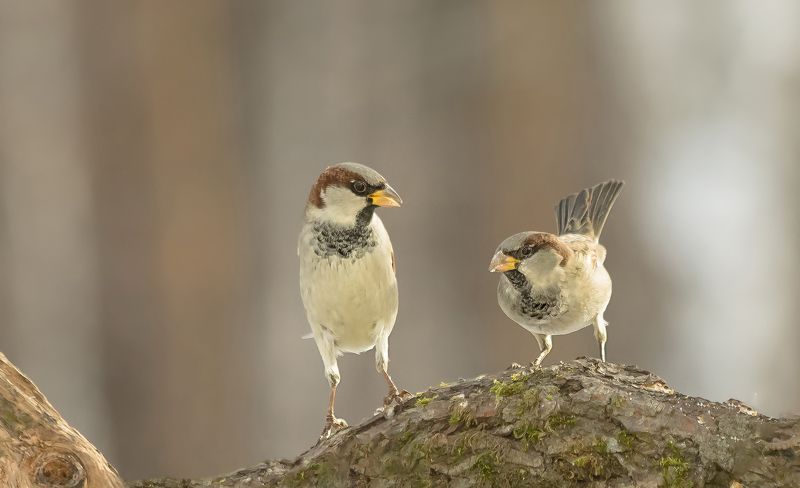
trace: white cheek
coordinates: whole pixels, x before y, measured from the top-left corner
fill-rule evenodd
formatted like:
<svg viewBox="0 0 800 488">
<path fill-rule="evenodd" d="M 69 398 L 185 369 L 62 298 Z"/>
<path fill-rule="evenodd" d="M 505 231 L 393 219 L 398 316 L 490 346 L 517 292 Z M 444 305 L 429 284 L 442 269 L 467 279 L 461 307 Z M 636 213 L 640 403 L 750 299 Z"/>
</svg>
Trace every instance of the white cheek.
<svg viewBox="0 0 800 488">
<path fill-rule="evenodd" d="M 519 271 L 523 273 L 534 286 L 547 286 L 558 280 L 564 272 L 560 265 L 562 257 L 553 251 L 549 250 L 539 250 L 534 256 L 523 261 L 519 267 Z"/>
<path fill-rule="evenodd" d="M 356 195 L 348 188 L 336 186 L 332 186 L 323 191 L 321 195 L 324 204 L 323 208 L 310 207 L 308 211 L 309 216 L 320 219 L 344 225 L 353 225 L 359 212 L 367 206 L 366 197 L 361 197 Z"/>
</svg>

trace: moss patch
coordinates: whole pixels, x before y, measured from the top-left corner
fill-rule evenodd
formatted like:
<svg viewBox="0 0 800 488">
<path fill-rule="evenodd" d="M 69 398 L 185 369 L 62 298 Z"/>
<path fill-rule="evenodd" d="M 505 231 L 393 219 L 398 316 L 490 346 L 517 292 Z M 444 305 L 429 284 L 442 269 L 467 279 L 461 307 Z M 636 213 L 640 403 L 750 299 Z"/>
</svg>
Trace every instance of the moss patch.
<svg viewBox="0 0 800 488">
<path fill-rule="evenodd" d="M 513 429 L 512 433 L 514 438 L 522 442 L 525 451 L 528 451 L 529 447 L 542 439 L 546 434 L 542 429 L 528 422 L 524 422 Z"/>
<path fill-rule="evenodd" d="M 476 472 L 482 481 L 489 484 L 494 484 L 499 474 L 499 468 L 498 466 L 500 462 L 499 456 L 493 452 L 485 452 L 477 458 L 471 469 Z"/>
<path fill-rule="evenodd" d="M 574 416 L 568 415 L 555 414 L 548 417 L 545 421 L 544 426 L 544 430 L 549 432 L 553 432 L 557 430 L 575 425 L 576 421 Z"/>
<path fill-rule="evenodd" d="M 508 381 L 504 381 L 494 380 L 493 384 L 490 388 L 490 391 L 495 394 L 496 398 L 498 401 L 502 398 L 517 395 L 523 392 L 527 389 L 526 383 L 530 375 L 522 373 L 513 373 Z"/>
<path fill-rule="evenodd" d="M 434 394 L 433 396 L 429 397 L 424 397 L 424 396 L 417 399 L 415 403 L 416 407 L 423 407 L 427 406 L 430 402 L 438 397 L 439 396 Z"/>
<path fill-rule="evenodd" d="M 335 487 L 344 485 L 346 481 L 339 479 L 337 471 L 334 466 L 325 461 L 319 461 L 311 464 L 307 467 L 297 472 L 292 477 L 288 479 L 288 486 L 293 487 L 318 486 L 326 486 Z"/>
<path fill-rule="evenodd" d="M 600 438 L 596 438 L 591 445 L 587 445 L 581 442 L 575 445 L 571 452 L 571 456 L 565 459 L 561 459 L 558 463 L 565 471 L 569 473 L 571 478 L 578 481 L 589 481 L 601 479 L 610 479 L 625 472 L 625 470 L 619 462 L 614 454 L 610 453 L 606 442 Z"/>
<path fill-rule="evenodd" d="M 476 425 L 478 423 L 474 416 L 473 412 L 466 406 L 456 404 L 451 409 L 451 414 L 448 421 L 450 425 L 462 425 L 467 428 Z"/>
<path fill-rule="evenodd" d="M 659 458 L 659 464 L 662 470 L 662 474 L 664 479 L 665 487 L 670 488 L 691 488 L 695 485 L 689 477 L 690 465 L 686 462 L 678 448 L 672 443 L 668 444 L 669 455 Z"/>
<path fill-rule="evenodd" d="M 618 432 L 617 439 L 619 445 L 627 450 L 631 450 L 633 446 L 634 440 L 636 439 L 634 435 L 627 431 L 622 431 Z"/>
<path fill-rule="evenodd" d="M 601 458 L 595 454 L 586 454 L 588 455 L 583 455 L 576 458 L 572 461 L 572 465 L 579 469 L 581 472 L 577 478 L 584 480 L 598 478 L 602 477 L 605 472 L 605 468 Z"/>
</svg>

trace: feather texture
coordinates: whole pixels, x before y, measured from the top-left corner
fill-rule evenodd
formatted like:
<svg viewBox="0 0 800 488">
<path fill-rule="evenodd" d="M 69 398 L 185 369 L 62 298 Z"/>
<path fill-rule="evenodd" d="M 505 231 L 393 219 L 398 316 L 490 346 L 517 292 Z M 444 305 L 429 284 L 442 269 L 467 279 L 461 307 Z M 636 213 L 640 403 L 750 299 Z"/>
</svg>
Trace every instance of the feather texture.
<svg viewBox="0 0 800 488">
<path fill-rule="evenodd" d="M 556 205 L 555 210 L 559 235 L 570 234 L 577 234 L 589 236 L 597 242 L 609 213 L 625 182 L 617 180 L 609 180 L 565 197 Z"/>
</svg>

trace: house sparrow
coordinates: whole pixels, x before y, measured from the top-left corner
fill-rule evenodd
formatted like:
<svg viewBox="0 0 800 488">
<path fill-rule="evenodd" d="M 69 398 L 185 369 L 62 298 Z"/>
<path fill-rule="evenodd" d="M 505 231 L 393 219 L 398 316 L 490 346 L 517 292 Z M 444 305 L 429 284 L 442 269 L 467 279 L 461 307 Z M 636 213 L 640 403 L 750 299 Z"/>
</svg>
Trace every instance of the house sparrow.
<svg viewBox="0 0 800 488">
<path fill-rule="evenodd" d="M 325 427 L 320 438 L 327 437 L 348 424 L 334 415 L 335 394 L 340 377 L 336 358 L 345 352 L 360 353 L 376 347 L 376 368 L 384 377 L 390 390 L 384 401 L 385 407 L 410 395 L 406 390 L 399 391 L 388 372 L 388 339 L 394 325 L 398 309 L 398 290 L 395 272 L 396 262 L 389 236 L 381 220 L 375 213 L 376 207 L 400 207 L 402 199 L 379 173 L 364 165 L 353 163 L 341 163 L 329 167 L 318 177 L 310 192 L 305 210 L 304 224 L 299 236 L 298 253 L 300 260 L 299 279 L 302 299 L 314 339 L 318 347 L 330 387 L 330 395 Z"/>
<path fill-rule="evenodd" d="M 598 242 L 604 223 L 625 182 L 610 180 L 563 198 L 555 208 L 559 235 L 543 232 L 522 232 L 509 237 L 501 243 L 491 261 L 489 272 L 502 272 L 498 287 L 498 303 L 505 314 L 533 334 L 541 351 L 533 364 L 538 367 L 552 348 L 552 335 L 562 335 L 576 331 L 590 324 L 594 325 L 594 334 L 599 344 L 601 359 L 605 362 L 606 325 L 603 314 L 610 300 L 612 288 L 611 280 L 603 264 L 607 250 Z"/>
</svg>

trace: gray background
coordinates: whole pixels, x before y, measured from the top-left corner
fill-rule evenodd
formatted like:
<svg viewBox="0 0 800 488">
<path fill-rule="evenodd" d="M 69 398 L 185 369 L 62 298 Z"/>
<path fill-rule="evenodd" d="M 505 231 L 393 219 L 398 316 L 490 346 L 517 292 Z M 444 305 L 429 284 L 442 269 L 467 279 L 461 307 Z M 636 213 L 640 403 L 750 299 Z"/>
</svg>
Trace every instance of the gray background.
<svg viewBox="0 0 800 488">
<path fill-rule="evenodd" d="M 497 276 L 485 272 L 496 245 L 508 235 L 525 229 L 555 230 L 552 205 L 562 196 L 610 177 L 628 180 L 603 234 L 615 291 L 609 310 L 609 359 L 653 369 L 677 389 L 719 401 L 736 397 L 773 416 L 800 411 L 798 300 L 798 124 L 800 120 L 800 4 L 791 0 L 680 2 L 268 1 L 0 1 L 0 349 L 38 384 L 65 417 L 99 447 L 126 477 L 214 475 L 271 457 L 291 457 L 313 443 L 322 425 L 328 390 L 314 343 L 299 338 L 308 331 L 297 287 L 296 239 L 309 186 L 326 164 L 346 160 L 368 163 L 384 174 L 405 199 L 404 208 L 381 211 L 399 259 L 400 313 L 391 342 L 391 371 L 400 385 L 412 391 L 534 359 L 534 338 L 504 317 L 494 301 Z M 342 378 L 337 413 L 354 423 L 371 413 L 386 392 L 370 353 L 341 359 Z M 557 339 L 547 364 L 597 352 L 590 328 Z"/>
</svg>

